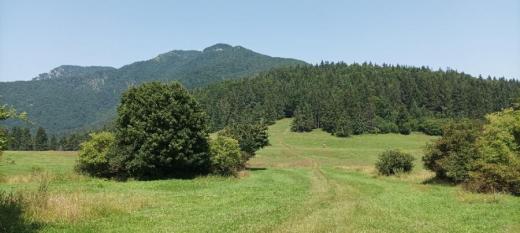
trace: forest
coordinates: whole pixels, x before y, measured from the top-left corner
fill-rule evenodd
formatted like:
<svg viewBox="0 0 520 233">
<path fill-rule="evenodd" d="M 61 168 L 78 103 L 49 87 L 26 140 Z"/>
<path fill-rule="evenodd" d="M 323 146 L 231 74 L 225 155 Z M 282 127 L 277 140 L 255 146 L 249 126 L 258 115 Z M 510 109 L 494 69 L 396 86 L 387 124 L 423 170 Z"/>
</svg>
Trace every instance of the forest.
<svg viewBox="0 0 520 233">
<path fill-rule="evenodd" d="M 421 131 L 431 135 L 440 135 L 443 124 L 450 119 L 458 119 L 467 118 L 476 120 L 483 119 L 484 115 L 510 106 L 514 100 L 520 96 L 520 82 L 503 78 L 477 77 L 453 70 L 433 70 L 427 67 L 415 67 L 396 65 L 378 65 L 370 63 L 357 64 L 333 63 L 324 62 L 314 66 L 298 66 L 271 70 L 249 79 L 226 81 L 195 90 L 194 95 L 205 108 L 210 118 L 210 129 L 214 131 L 232 123 L 263 121 L 267 123 L 286 117 L 293 117 L 292 131 L 309 131 L 318 127 L 337 136 L 348 136 L 354 134 L 400 132 L 406 134 L 412 131 Z"/>
</svg>

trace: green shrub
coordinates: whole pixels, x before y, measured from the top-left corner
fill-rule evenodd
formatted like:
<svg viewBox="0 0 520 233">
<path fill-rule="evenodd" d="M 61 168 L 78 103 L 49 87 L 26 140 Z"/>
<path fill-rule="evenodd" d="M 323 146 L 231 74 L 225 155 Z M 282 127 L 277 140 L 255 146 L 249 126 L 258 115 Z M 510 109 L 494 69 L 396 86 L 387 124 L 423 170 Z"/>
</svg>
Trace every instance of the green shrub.
<svg viewBox="0 0 520 233">
<path fill-rule="evenodd" d="M 472 191 L 487 193 L 502 192 L 507 192 L 517 196 L 520 195 L 520 162 L 513 166 L 500 164 L 477 162 L 474 171 L 470 171 L 470 177 L 465 183 L 464 187 Z"/>
<path fill-rule="evenodd" d="M 384 152 L 380 155 L 378 160 L 376 163 L 376 168 L 380 174 L 388 176 L 393 175 L 399 173 L 410 173 L 413 168 L 413 164 L 414 158 L 412 155 L 396 150 L 390 150 Z"/>
<path fill-rule="evenodd" d="M 126 175 L 139 179 L 151 179 L 173 177 L 185 177 L 208 172 L 210 164 L 207 125 L 207 116 L 199 104 L 181 84 L 175 82 L 167 84 L 156 82 L 150 82 L 136 87 L 132 87 L 122 95 L 115 126 L 116 146 L 116 155 L 111 164 Z"/>
<path fill-rule="evenodd" d="M 340 137 L 348 137 L 353 134 L 352 133 L 350 129 L 349 128 L 341 127 L 342 128 L 337 128 L 335 132 L 334 133 L 335 136 Z"/>
<path fill-rule="evenodd" d="M 115 137 L 112 133 L 108 132 L 101 132 L 99 133 L 94 133 L 90 134 L 90 139 L 80 145 L 80 148 L 78 162 L 75 168 L 80 172 L 94 176 L 103 177 L 109 175 L 110 168 L 109 163 L 109 158 L 108 154 L 113 147 L 115 142 Z"/>
<path fill-rule="evenodd" d="M 469 176 L 469 172 L 472 168 L 474 162 L 479 156 L 475 143 L 479 134 L 481 127 L 479 123 L 468 121 L 462 121 L 458 122 L 453 122 L 447 125 L 443 130 L 443 136 L 427 146 L 423 160 L 425 168 L 436 173 L 436 177 L 458 183 L 467 180 Z"/>
<path fill-rule="evenodd" d="M 245 160 L 242 156 L 239 145 L 238 141 L 232 138 L 220 135 L 210 141 L 210 147 L 211 169 L 212 173 L 223 175 L 235 175 L 240 169 L 244 167 Z"/>
<path fill-rule="evenodd" d="M 418 129 L 419 131 L 424 133 L 428 135 L 437 136 L 441 136 L 443 133 L 443 129 L 445 125 L 449 123 L 449 119 L 445 119 L 427 118 L 428 119 L 423 119 L 419 122 Z"/>
<path fill-rule="evenodd" d="M 0 127 L 0 160 L 3 152 L 3 151 L 7 149 L 8 139 L 8 137 L 7 130 Z"/>
<path fill-rule="evenodd" d="M 395 123 L 384 119 L 380 117 L 377 117 L 375 121 L 377 126 L 377 133 L 382 133 L 384 134 L 389 133 L 397 133 L 399 129 L 399 127 Z"/>
<path fill-rule="evenodd" d="M 476 143 L 479 151 L 480 156 L 475 162 L 470 174 L 467 187 L 474 191 L 485 192 L 508 192 L 516 195 L 520 195 L 520 110 L 506 109 L 500 112 L 489 114 L 486 117 L 488 123 L 484 125 L 484 128 Z"/>
<path fill-rule="evenodd" d="M 411 123 L 405 123 L 399 126 L 399 133 L 404 135 L 408 135 L 410 134 L 412 130 L 410 124 Z"/>
</svg>

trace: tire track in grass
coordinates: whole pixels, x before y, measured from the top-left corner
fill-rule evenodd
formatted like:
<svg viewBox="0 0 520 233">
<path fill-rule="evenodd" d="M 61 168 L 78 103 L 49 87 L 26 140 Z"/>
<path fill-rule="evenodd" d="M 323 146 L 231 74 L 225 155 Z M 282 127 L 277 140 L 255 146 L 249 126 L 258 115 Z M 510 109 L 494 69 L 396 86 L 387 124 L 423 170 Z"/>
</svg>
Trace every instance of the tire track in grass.
<svg viewBox="0 0 520 233">
<path fill-rule="evenodd" d="M 320 163 L 315 159 L 309 158 L 301 155 L 296 148 L 281 141 L 280 144 L 285 148 L 290 156 L 312 161 L 311 191 L 311 197 L 307 202 L 302 204 L 301 209 L 298 213 L 294 213 L 292 217 L 273 230 L 275 232 L 344 232 L 353 231 L 349 227 L 349 219 L 352 213 L 353 207 L 355 204 L 355 199 L 352 193 L 357 193 L 353 187 L 339 183 L 324 173 Z"/>
</svg>

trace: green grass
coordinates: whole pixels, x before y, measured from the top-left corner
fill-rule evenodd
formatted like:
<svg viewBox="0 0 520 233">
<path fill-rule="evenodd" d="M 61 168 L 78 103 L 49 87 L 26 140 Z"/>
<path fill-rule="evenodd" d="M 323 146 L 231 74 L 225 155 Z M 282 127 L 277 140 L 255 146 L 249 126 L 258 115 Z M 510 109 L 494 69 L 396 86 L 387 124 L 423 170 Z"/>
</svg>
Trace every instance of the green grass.
<svg viewBox="0 0 520 233">
<path fill-rule="evenodd" d="M 488 195 L 468 193 L 459 187 L 439 184 L 423 184 L 433 175 L 423 169 L 420 162 L 424 145 L 434 138 L 420 134 L 414 134 L 406 136 L 393 134 L 356 136 L 348 138 L 337 138 L 319 130 L 307 133 L 294 133 L 289 131 L 290 120 L 285 119 L 270 127 L 270 140 L 272 145 L 260 151 L 250 163 L 251 170 L 244 172 L 240 178 L 204 177 L 188 180 L 135 181 L 119 182 L 84 177 L 72 174 L 75 158 L 75 153 L 45 152 L 6 152 L 0 167 L 0 172 L 4 174 L 4 182 L 0 184 L 0 189 L 34 192 L 42 179 L 49 179 L 48 203 L 46 207 L 26 214 L 32 221 L 39 223 L 41 232 L 520 232 L 520 198 L 500 194 Z M 397 177 L 380 177 L 374 173 L 373 164 L 379 153 L 388 149 L 399 149 L 411 153 L 417 158 L 414 173 Z M 40 167 L 49 172 L 34 172 L 34 167 Z"/>
<path fill-rule="evenodd" d="M 26 174 L 35 170 L 44 169 L 51 172 L 58 173 L 72 172 L 77 155 L 77 152 L 49 151 L 5 151 L 0 162 L 0 172 L 4 175 L 15 175 Z"/>
</svg>

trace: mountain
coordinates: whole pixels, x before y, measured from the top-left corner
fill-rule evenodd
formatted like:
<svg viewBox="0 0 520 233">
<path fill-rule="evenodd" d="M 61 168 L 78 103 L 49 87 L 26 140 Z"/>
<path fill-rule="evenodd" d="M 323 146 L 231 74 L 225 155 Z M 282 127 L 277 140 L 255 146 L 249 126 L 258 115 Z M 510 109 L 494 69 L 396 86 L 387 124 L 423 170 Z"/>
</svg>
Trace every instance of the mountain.
<svg viewBox="0 0 520 233">
<path fill-rule="evenodd" d="M 51 134 L 62 134 L 101 126 L 112 119 L 121 94 L 130 86 L 150 81 L 164 81 L 177 80 L 189 89 L 200 87 L 223 80 L 236 79 L 253 75 L 274 68 L 307 64 L 303 61 L 292 59 L 272 57 L 258 53 L 240 46 L 232 46 L 225 44 L 216 44 L 201 51 L 189 50 L 174 50 L 160 55 L 150 60 L 135 62 L 117 69 L 112 67 L 92 66 L 85 67 L 65 65 L 39 75 L 30 81 L 0 82 L 0 102 L 14 106 L 17 110 L 27 112 L 34 126 L 41 126 L 47 129 Z M 12 125 L 16 123 L 7 122 Z"/>
</svg>

